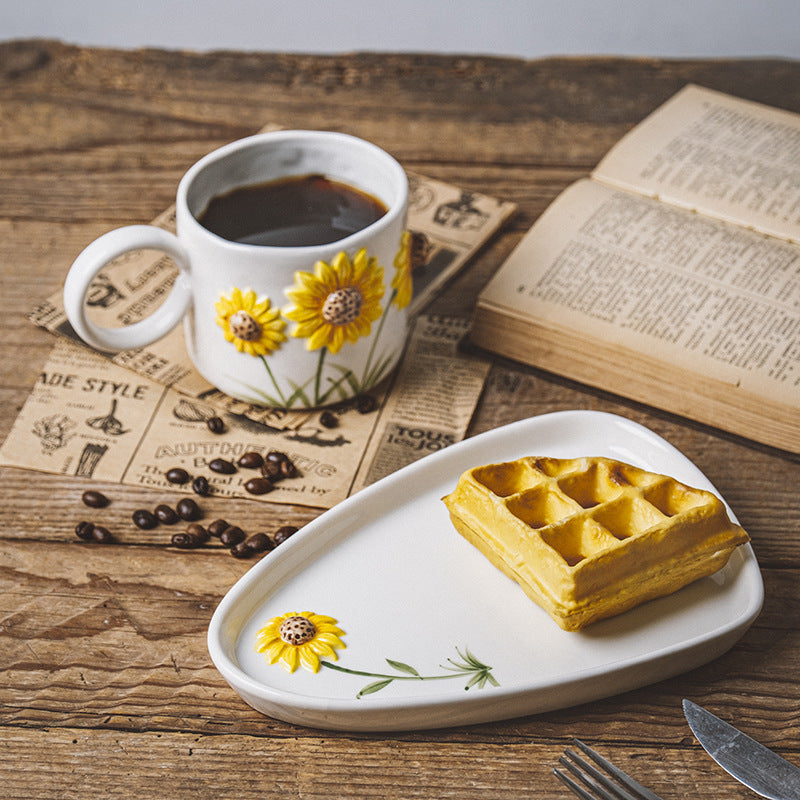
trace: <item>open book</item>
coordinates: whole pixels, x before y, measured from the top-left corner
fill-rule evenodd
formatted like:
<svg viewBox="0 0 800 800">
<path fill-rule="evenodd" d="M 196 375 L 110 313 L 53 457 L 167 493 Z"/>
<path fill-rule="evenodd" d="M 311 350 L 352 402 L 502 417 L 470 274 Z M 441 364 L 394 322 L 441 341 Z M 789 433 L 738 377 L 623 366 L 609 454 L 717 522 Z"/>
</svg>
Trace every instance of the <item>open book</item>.
<svg viewBox="0 0 800 800">
<path fill-rule="evenodd" d="M 591 175 L 566 189 L 537 221 L 479 296 L 471 329 L 472 340 L 480 347 L 570 378 L 785 450 L 800 452 L 800 116 L 689 85 L 653 113 L 614 146 Z"/>
</svg>

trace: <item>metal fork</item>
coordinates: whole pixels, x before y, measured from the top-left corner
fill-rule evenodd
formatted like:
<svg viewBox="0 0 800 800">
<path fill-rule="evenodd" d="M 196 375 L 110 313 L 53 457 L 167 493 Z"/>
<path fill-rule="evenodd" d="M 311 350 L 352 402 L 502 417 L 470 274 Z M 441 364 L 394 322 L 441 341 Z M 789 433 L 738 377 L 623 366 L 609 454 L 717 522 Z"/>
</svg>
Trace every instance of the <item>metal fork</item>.
<svg viewBox="0 0 800 800">
<path fill-rule="evenodd" d="M 554 774 L 570 788 L 573 793 L 584 800 L 662 800 L 658 796 L 620 770 L 578 739 L 574 739 L 574 744 L 610 775 L 613 780 L 569 747 L 558 761 L 570 773 L 579 779 L 583 785 L 577 782 L 564 771 L 557 768 L 553 769 Z"/>
</svg>

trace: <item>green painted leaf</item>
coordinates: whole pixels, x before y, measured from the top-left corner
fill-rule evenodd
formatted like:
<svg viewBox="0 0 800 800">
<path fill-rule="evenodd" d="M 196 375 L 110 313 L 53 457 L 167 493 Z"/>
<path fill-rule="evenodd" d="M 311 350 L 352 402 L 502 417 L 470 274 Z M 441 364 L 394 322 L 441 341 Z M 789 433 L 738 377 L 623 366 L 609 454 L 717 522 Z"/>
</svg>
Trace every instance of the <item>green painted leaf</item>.
<svg viewBox="0 0 800 800">
<path fill-rule="evenodd" d="M 386 662 L 393 668 L 397 670 L 413 676 L 420 677 L 420 673 L 416 669 L 409 665 L 401 662 L 386 658 Z"/>
<path fill-rule="evenodd" d="M 390 678 L 370 683 L 359 691 L 356 697 L 360 698 L 366 695 L 374 693 L 384 688 L 393 682 L 394 679 Z"/>
</svg>

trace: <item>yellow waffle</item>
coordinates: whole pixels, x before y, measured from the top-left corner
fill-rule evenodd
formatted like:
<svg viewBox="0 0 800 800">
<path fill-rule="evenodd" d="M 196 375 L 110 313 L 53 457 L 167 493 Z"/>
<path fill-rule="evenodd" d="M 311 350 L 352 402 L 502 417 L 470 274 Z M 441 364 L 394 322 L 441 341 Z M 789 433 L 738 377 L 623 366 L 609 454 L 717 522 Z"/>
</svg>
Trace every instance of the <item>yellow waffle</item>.
<svg viewBox="0 0 800 800">
<path fill-rule="evenodd" d="M 527 457 L 518 460 L 475 467 L 462 474 L 454 491 L 443 499 L 455 528 L 505 574 L 509 576 L 565 630 L 579 630 L 594 621 L 622 613 L 650 599 L 666 595 L 723 567 L 736 547 L 750 539 L 743 529 L 730 521 L 723 504 L 713 493 L 684 485 L 671 477 L 652 473 L 612 459 L 593 457 L 566 459 Z"/>
</svg>

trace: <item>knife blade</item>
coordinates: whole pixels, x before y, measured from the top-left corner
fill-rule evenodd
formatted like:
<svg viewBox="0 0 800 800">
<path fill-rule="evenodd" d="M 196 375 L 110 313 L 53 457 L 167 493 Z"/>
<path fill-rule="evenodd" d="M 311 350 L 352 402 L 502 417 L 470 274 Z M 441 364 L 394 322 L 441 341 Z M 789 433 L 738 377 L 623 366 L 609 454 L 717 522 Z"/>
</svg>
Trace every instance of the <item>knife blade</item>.
<svg viewBox="0 0 800 800">
<path fill-rule="evenodd" d="M 769 749 L 693 702 L 683 699 L 683 710 L 690 727 L 701 745 L 720 766 L 735 778 L 758 794 L 771 800 L 800 800 L 800 768 L 779 756 Z"/>
</svg>

